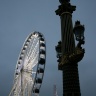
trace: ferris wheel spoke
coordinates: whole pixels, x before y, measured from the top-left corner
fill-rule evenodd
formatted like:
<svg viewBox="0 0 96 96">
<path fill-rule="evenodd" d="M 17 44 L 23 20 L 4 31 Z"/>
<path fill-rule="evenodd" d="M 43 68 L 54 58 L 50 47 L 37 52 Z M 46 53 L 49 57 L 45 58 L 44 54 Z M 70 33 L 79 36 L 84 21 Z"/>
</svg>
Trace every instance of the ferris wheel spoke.
<svg viewBox="0 0 96 96">
<path fill-rule="evenodd" d="M 30 42 L 29 46 L 30 50 L 28 50 L 28 54 L 31 50 L 32 52 L 32 49 L 34 49 L 36 45 L 35 44 L 36 40 L 35 42 L 36 39 L 36 37 L 34 40 Z M 31 49 L 30 47 L 31 45 Z M 34 47 L 34 45 L 35 45 L 35 46 Z"/>
<path fill-rule="evenodd" d="M 33 55 L 37 55 L 35 54 L 39 51 L 36 52 L 36 49 L 39 50 L 36 48 L 32 50 L 31 50 L 29 54 L 28 53 L 26 58 L 29 59 L 27 60 L 34 59 L 35 56 Z M 37 47 L 39 46 L 35 46 Z"/>
</svg>

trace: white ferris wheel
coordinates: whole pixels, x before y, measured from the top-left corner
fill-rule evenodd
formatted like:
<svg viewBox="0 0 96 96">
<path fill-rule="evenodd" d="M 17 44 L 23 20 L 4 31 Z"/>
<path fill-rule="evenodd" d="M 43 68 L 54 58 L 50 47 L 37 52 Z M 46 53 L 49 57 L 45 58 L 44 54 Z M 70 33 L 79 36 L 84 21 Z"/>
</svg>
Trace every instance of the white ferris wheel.
<svg viewBox="0 0 96 96">
<path fill-rule="evenodd" d="M 39 96 L 40 89 L 43 79 L 45 67 L 46 55 L 46 44 L 44 36 L 40 32 L 36 32 L 36 31 L 32 33 L 27 37 L 27 38 L 24 43 L 19 56 L 16 66 L 14 77 L 14 83 L 11 91 L 9 95 L 10 96 Z"/>
</svg>

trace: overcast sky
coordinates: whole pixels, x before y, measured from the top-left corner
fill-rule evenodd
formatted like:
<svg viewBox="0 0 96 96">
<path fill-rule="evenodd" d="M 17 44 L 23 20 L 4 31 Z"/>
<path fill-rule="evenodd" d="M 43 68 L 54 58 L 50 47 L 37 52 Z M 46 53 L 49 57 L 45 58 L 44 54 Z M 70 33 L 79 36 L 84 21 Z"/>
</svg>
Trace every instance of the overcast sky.
<svg viewBox="0 0 96 96">
<path fill-rule="evenodd" d="M 46 63 L 45 73 L 42 86 L 40 92 L 40 96 L 53 96 L 53 85 L 56 84 L 57 88 L 58 96 L 62 96 L 63 92 L 62 91 L 62 72 L 58 71 L 58 67 L 55 49 L 55 47 L 57 43 L 61 38 L 60 20 L 59 16 L 56 16 L 55 11 L 58 7 L 59 4 L 60 6 L 59 0 L 0 0 L 0 96 L 8 96 L 9 93 L 12 87 L 13 81 L 13 77 L 17 60 L 22 46 L 27 36 L 33 31 L 37 31 L 42 32 L 46 39 L 47 54 Z M 83 59 L 79 64 L 79 76 L 81 92 L 82 96 L 96 96 L 96 55 L 95 57 L 96 51 L 96 0 L 70 0 L 72 4 L 77 6 L 76 10 L 73 14 L 73 25 L 76 20 L 80 20 L 83 25 L 84 23 L 85 27 L 85 38 L 86 42 L 84 46 L 83 46 L 86 50 L 85 55 Z"/>
</svg>

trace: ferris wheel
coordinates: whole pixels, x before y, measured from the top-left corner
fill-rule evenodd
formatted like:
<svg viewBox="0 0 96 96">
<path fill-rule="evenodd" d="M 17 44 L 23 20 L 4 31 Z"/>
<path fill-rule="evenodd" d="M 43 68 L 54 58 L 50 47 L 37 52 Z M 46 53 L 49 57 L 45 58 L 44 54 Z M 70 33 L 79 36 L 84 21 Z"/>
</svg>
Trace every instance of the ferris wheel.
<svg viewBox="0 0 96 96">
<path fill-rule="evenodd" d="M 9 95 L 10 96 L 39 96 L 39 94 L 41 86 L 43 79 L 45 67 L 46 55 L 46 44 L 44 36 L 40 32 L 36 32 L 36 31 L 32 33 L 27 37 L 27 38 L 24 43 L 19 56 L 16 66 L 14 77 L 14 83 L 11 91 Z"/>
</svg>

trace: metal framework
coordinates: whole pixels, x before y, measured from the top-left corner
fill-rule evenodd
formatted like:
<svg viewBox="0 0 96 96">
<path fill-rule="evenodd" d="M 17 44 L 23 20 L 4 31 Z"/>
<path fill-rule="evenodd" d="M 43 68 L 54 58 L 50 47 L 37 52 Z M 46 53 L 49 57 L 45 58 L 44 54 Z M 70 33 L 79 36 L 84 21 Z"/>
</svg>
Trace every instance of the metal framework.
<svg viewBox="0 0 96 96">
<path fill-rule="evenodd" d="M 24 43 L 19 56 L 16 66 L 14 77 L 14 83 L 11 91 L 9 95 L 10 96 L 39 96 L 39 94 L 41 86 L 43 79 L 45 67 L 46 55 L 46 44 L 44 36 L 40 33 L 35 31 L 36 32 L 32 32 L 27 38 Z"/>
</svg>

